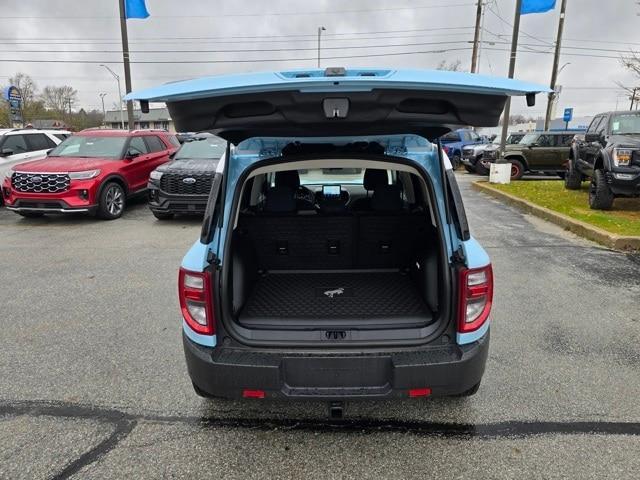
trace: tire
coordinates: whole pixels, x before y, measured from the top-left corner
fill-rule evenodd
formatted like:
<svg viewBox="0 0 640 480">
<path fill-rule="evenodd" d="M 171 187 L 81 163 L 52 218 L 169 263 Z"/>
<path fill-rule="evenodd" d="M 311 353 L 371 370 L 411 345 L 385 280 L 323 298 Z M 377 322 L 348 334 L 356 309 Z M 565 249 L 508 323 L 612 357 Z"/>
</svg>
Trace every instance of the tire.
<svg viewBox="0 0 640 480">
<path fill-rule="evenodd" d="M 100 194 L 99 203 L 97 210 L 97 216 L 105 220 L 111 220 L 119 218 L 123 214 L 126 204 L 126 198 L 124 188 L 118 183 L 114 182 L 110 182 L 105 185 Z"/>
<path fill-rule="evenodd" d="M 523 164 L 520 160 L 514 159 L 507 159 L 508 162 L 511 163 L 511 180 L 517 180 L 521 179 L 525 172 L 525 168 Z"/>
<path fill-rule="evenodd" d="M 467 390 L 459 394 L 453 396 L 456 397 L 469 397 L 474 395 L 478 392 L 480 385 L 481 382 L 479 382 Z"/>
<path fill-rule="evenodd" d="M 469 173 L 473 174 L 477 172 L 476 171 L 473 167 L 466 165 L 464 165 L 465 170 Z"/>
<path fill-rule="evenodd" d="M 579 171 L 577 171 L 572 165 L 570 161 L 564 176 L 564 185 L 566 189 L 572 190 L 576 190 L 580 189 L 582 181 L 582 176 Z"/>
<path fill-rule="evenodd" d="M 156 219 L 161 220 L 168 220 L 173 219 L 174 215 L 173 213 L 169 213 L 157 212 L 154 211 L 152 212 Z"/>
<path fill-rule="evenodd" d="M 454 170 L 458 169 L 461 163 L 460 160 L 460 156 L 458 155 L 453 155 L 451 159 L 451 161 L 453 169 Z"/>
<path fill-rule="evenodd" d="M 589 191 L 589 205 L 591 209 L 600 210 L 607 210 L 611 209 L 615 197 L 614 196 L 606 182 L 604 171 L 599 169 L 594 171 L 591 181 Z"/>
<path fill-rule="evenodd" d="M 485 176 L 489 175 L 490 171 L 489 169 L 483 166 L 481 162 L 483 160 L 479 159 L 478 160 L 475 165 L 475 169 L 477 174 Z"/>
<path fill-rule="evenodd" d="M 23 212 L 15 212 L 19 215 L 25 218 L 39 218 L 44 216 L 44 213 L 40 212 L 31 212 L 25 211 Z"/>
</svg>

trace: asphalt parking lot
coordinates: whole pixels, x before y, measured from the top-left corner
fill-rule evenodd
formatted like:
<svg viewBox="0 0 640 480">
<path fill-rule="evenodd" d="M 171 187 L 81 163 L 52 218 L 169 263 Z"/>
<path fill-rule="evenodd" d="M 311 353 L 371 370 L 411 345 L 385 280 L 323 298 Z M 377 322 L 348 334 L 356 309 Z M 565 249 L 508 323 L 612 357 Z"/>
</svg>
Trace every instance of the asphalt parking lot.
<svg viewBox="0 0 640 480">
<path fill-rule="evenodd" d="M 193 393 L 183 360 L 176 290 L 177 268 L 184 253 L 197 237 L 199 219 L 156 222 L 142 201 L 136 203 L 120 220 L 105 222 L 83 217 L 24 219 L 0 208 L 0 298 L 2 338 L 0 357 L 0 478 L 387 478 L 638 478 L 640 463 L 640 259 L 636 256 L 608 251 L 469 189 L 470 175 L 459 175 L 473 232 L 492 257 L 496 281 L 490 357 L 481 389 L 473 398 L 349 403 L 343 423 L 330 424 L 324 403 L 227 402 L 202 400 Z"/>
</svg>

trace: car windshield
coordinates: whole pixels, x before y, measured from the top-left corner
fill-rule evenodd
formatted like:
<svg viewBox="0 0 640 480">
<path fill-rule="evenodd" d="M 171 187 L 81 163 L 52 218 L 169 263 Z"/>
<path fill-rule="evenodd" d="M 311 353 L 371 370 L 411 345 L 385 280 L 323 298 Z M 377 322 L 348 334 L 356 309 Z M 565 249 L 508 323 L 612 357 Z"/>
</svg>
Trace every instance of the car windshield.
<svg viewBox="0 0 640 480">
<path fill-rule="evenodd" d="M 458 132 L 450 132 L 441 137 L 441 143 L 449 143 L 456 142 L 460 141 L 460 136 Z"/>
<path fill-rule="evenodd" d="M 226 146 L 224 140 L 217 137 L 202 137 L 188 140 L 184 143 L 175 155 L 175 159 L 217 159 L 221 158 L 225 151 Z"/>
<path fill-rule="evenodd" d="M 73 136 L 68 138 L 50 152 L 49 157 L 66 157 L 89 158 L 110 158 L 117 159 L 121 158 L 124 146 L 128 137 L 122 136 L 86 136 Z"/>
<path fill-rule="evenodd" d="M 524 137 L 518 142 L 516 143 L 523 144 L 531 144 L 537 142 L 539 135 L 538 133 L 531 133 L 524 135 Z"/>
<path fill-rule="evenodd" d="M 613 117 L 611 130 L 612 134 L 617 134 L 621 135 L 628 134 L 640 134 L 640 114 L 636 113 L 630 113 L 628 114 L 618 114 Z"/>
</svg>

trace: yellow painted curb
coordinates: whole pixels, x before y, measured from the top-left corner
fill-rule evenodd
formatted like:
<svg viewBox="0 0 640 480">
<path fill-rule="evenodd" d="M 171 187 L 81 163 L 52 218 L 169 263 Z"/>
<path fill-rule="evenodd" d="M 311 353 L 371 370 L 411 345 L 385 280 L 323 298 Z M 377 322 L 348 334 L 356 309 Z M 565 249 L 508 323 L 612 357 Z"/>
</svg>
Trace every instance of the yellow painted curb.
<svg viewBox="0 0 640 480">
<path fill-rule="evenodd" d="M 640 236 L 625 236 L 614 234 L 602 229 L 584 222 L 574 219 L 568 216 L 551 210 L 510 194 L 494 188 L 485 181 L 474 181 L 471 186 L 476 190 L 481 191 L 504 201 L 508 204 L 516 206 L 525 211 L 557 225 L 576 234 L 611 248 L 619 250 L 631 250 L 640 251 Z"/>
</svg>

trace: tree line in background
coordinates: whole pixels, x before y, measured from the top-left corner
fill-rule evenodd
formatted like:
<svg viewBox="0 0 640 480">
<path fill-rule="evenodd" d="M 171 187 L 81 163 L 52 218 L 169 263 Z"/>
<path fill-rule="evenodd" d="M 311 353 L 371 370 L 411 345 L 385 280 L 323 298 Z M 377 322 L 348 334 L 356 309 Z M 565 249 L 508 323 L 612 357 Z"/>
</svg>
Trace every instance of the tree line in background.
<svg viewBox="0 0 640 480">
<path fill-rule="evenodd" d="M 95 110 L 86 111 L 83 107 L 74 112 L 73 107 L 77 102 L 77 90 L 68 85 L 57 86 L 47 85 L 40 91 L 35 81 L 28 75 L 19 72 L 10 78 L 8 84 L 17 87 L 22 96 L 22 109 L 24 124 L 31 124 L 39 120 L 56 120 L 63 123 L 67 127 L 76 130 L 99 126 L 103 123 L 103 115 L 101 111 Z M 0 101 L 0 126 L 9 127 L 9 113 L 7 101 Z"/>
</svg>

